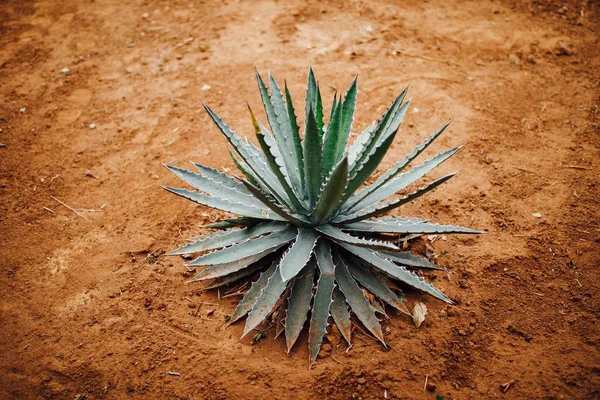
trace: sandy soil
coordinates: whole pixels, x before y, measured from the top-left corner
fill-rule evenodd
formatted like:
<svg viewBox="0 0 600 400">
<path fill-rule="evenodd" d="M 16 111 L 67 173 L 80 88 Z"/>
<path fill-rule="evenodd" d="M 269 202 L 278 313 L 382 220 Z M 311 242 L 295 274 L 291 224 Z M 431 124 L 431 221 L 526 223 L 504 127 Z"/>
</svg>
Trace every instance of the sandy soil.
<svg viewBox="0 0 600 400">
<path fill-rule="evenodd" d="M 116 399 L 120 398 L 235 399 L 293 398 L 434 399 L 591 399 L 600 397 L 600 311 L 599 120 L 600 53 L 598 4 L 591 1 L 471 1 L 454 4 L 441 0 L 398 2 L 382 0 L 321 3 L 314 1 L 226 1 L 7 0 L 0 2 L 0 253 L 0 399 Z M 260 102 L 253 78 L 254 66 L 286 79 L 297 102 L 303 100 L 307 66 L 312 62 L 329 103 L 335 88 L 345 88 L 358 71 L 360 79 L 357 131 L 379 115 L 396 94 L 410 81 L 413 106 L 385 163 L 386 167 L 448 118 L 456 121 L 431 152 L 461 144 L 465 146 L 439 173 L 462 170 L 447 186 L 403 209 L 402 213 L 485 229 L 490 233 L 479 237 L 452 237 L 432 243 L 438 261 L 452 272 L 427 275 L 460 304 L 454 308 L 412 292 L 408 301 L 423 300 L 430 310 L 425 324 L 417 330 L 407 318 L 396 314 L 385 324 L 390 352 L 357 330 L 351 350 L 341 344 L 308 371 L 305 338 L 288 358 L 283 340 L 240 341 L 241 325 L 224 330 L 224 317 L 233 310 L 235 299 L 218 297 L 187 284 L 182 259 L 155 257 L 201 231 L 199 226 L 221 215 L 164 192 L 159 185 L 177 182 L 160 163 L 183 165 L 192 160 L 220 168 L 232 168 L 226 144 L 201 109 L 200 99 L 210 104 L 242 134 L 252 132 L 244 101 L 259 109 Z M 51 196 L 77 209 L 94 210 L 77 214 L 58 203 Z M 515 382 L 504 395 L 499 386 L 511 381 Z"/>
</svg>

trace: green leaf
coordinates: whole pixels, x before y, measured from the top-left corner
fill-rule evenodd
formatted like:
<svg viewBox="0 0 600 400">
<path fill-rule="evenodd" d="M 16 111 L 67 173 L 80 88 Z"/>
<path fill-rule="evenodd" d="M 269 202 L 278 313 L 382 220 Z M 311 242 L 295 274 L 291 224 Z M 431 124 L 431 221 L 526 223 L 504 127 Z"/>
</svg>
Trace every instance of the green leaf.
<svg viewBox="0 0 600 400">
<path fill-rule="evenodd" d="M 331 315 L 338 328 L 349 345 L 351 345 L 351 327 L 350 314 L 347 307 L 345 299 L 343 294 L 338 287 L 335 287 L 333 294 L 333 302 L 330 309 Z"/>
<path fill-rule="evenodd" d="M 277 267 L 275 273 L 269 277 L 267 283 L 260 294 L 256 299 L 256 301 L 248 315 L 243 333 L 242 338 L 259 325 L 266 317 L 273 308 L 279 298 L 283 293 L 288 283 L 283 281 Z"/>
<path fill-rule="evenodd" d="M 456 153 L 461 147 L 459 147 L 443 152 L 415 167 L 407 173 L 399 175 L 377 188 L 372 185 L 367 187 L 357 195 L 355 201 L 351 198 L 348 202 L 349 206 L 347 209 L 348 213 L 366 208 L 380 201 L 405 188 L 409 185 L 415 182 L 431 171 Z"/>
<path fill-rule="evenodd" d="M 288 211 L 283 209 L 283 208 L 268 198 L 267 195 L 247 181 L 243 180 L 242 182 L 256 198 L 257 198 L 277 215 L 282 218 L 290 222 L 295 225 L 305 225 L 306 221 L 299 215 L 295 215 Z"/>
<path fill-rule="evenodd" d="M 260 275 L 258 279 L 254 282 L 238 304 L 228 323 L 229 326 L 244 316 L 252 310 L 252 306 L 256 303 L 256 300 L 266 285 L 269 279 L 276 273 L 277 265 L 277 261 L 275 261 L 267 270 Z"/>
<path fill-rule="evenodd" d="M 262 124 L 258 123 L 250 107 L 248 106 L 255 129 L 255 133 L 259 143 L 265 155 L 267 161 L 272 171 L 275 175 L 290 200 L 293 211 L 300 212 L 305 212 L 307 211 L 305 207 L 300 201 L 291 187 L 290 179 L 288 175 L 278 147 L 273 138 Z"/>
<path fill-rule="evenodd" d="M 387 203 L 378 203 L 357 213 L 349 215 L 342 215 L 336 218 L 336 222 L 340 222 L 349 223 L 364 220 L 387 212 L 411 201 L 412 201 L 434 189 L 448 180 L 457 173 L 452 173 L 441 178 L 431 183 L 425 187 L 421 188 L 410 194 L 400 199 Z"/>
<path fill-rule="evenodd" d="M 176 255 L 191 254 L 203 251 L 210 250 L 231 245 L 257 236 L 283 230 L 290 225 L 283 222 L 267 222 L 243 229 L 216 232 L 205 235 L 195 242 L 187 244 L 166 254 L 169 255 Z"/>
<path fill-rule="evenodd" d="M 190 266 L 196 266 L 227 263 L 239 260 L 246 257 L 264 252 L 268 250 L 274 250 L 293 240 L 296 237 L 297 233 L 295 228 L 290 227 L 274 234 L 267 235 L 247 240 L 201 256 L 197 258 L 188 264 Z"/>
<path fill-rule="evenodd" d="M 303 146 L 304 144 L 304 156 L 305 186 L 306 186 L 311 207 L 314 207 L 318 199 L 319 193 L 321 186 L 322 146 L 316 119 L 312 107 L 308 113 Z"/>
<path fill-rule="evenodd" d="M 205 269 L 193 277 L 188 283 L 191 283 L 204 280 L 219 278 L 230 274 L 235 273 L 248 267 L 274 251 L 283 245 L 279 245 L 279 246 L 248 256 L 233 261 L 222 263 L 216 263 Z"/>
<path fill-rule="evenodd" d="M 348 243 L 372 248 L 393 249 L 398 249 L 398 247 L 391 243 L 382 241 L 372 240 L 355 237 L 341 231 L 335 227 L 328 224 L 323 224 L 325 225 L 316 226 L 315 229 L 320 232 L 328 236 L 333 239 Z"/>
<path fill-rule="evenodd" d="M 334 287 L 334 266 L 331 255 L 331 250 L 329 244 L 322 240 L 317 247 L 316 252 L 316 258 L 320 273 L 317 285 L 317 290 L 314 297 L 312 312 L 309 331 L 309 354 L 310 364 L 314 363 L 317 357 L 328 323 L 329 311 L 332 301 L 332 295 Z"/>
<path fill-rule="evenodd" d="M 183 169 L 167 165 L 164 166 L 175 175 L 196 189 L 215 197 L 225 198 L 229 200 L 234 200 L 239 203 L 258 208 L 264 208 L 263 204 L 251 195 L 251 193 L 240 183 L 236 182 L 237 186 L 226 185 L 209 177 L 194 173 L 190 171 Z"/>
<path fill-rule="evenodd" d="M 365 327 L 385 346 L 386 346 L 380 324 L 370 303 L 360 288 L 351 276 L 343 259 L 338 257 L 338 264 L 335 273 L 335 277 L 346 299 L 352 310 Z"/>
<path fill-rule="evenodd" d="M 280 89 L 274 79 L 269 74 L 271 92 L 270 97 L 260 74 L 256 70 L 256 75 L 259 89 L 269 124 L 283 160 L 286 170 L 291 182 L 292 187 L 299 198 L 303 198 L 302 177 L 303 171 L 300 170 L 303 165 L 300 140 L 299 136 L 295 137 L 292 131 L 293 128 L 288 115 L 287 107 Z"/>
<path fill-rule="evenodd" d="M 344 158 L 335 168 L 327 180 L 311 217 L 314 223 L 318 224 L 326 220 L 337 209 L 347 184 L 348 174 L 348 165 L 347 158 Z"/>
<path fill-rule="evenodd" d="M 428 223 L 418 219 L 414 221 L 403 219 L 383 218 L 381 219 L 364 221 L 340 225 L 340 229 L 355 231 L 383 233 L 418 234 L 439 234 L 443 233 L 474 234 L 480 234 L 484 232 L 469 228 L 460 226 L 446 225 L 442 225 L 435 223 Z"/>
<path fill-rule="evenodd" d="M 342 107 L 339 103 L 332 111 L 332 115 L 325 133 L 323 149 L 323 161 L 322 176 L 327 176 L 339 161 L 344 152 L 347 139 L 343 137 L 341 130 L 342 124 Z"/>
<path fill-rule="evenodd" d="M 350 199 L 347 204 L 351 206 L 377 189 L 401 172 L 407 165 L 419 155 L 447 128 L 451 121 L 449 121 L 443 126 L 428 137 L 401 161 L 397 162 L 394 167 L 391 168 L 382 175 L 372 184 Z M 348 158 L 351 166 L 356 156 L 352 154 L 359 151 L 355 150 L 351 147 Z M 368 138 L 364 132 L 355 142 L 358 146 L 361 142 L 365 142 Z M 362 137 L 364 133 L 366 137 Z"/>
<path fill-rule="evenodd" d="M 309 110 L 313 110 L 319 134 L 319 136 L 323 136 L 323 109 L 321 95 L 320 91 L 313 72 L 312 67 L 310 67 L 309 71 L 307 87 L 307 92 L 305 110 L 305 129 L 309 120 L 308 116 Z"/>
<path fill-rule="evenodd" d="M 242 159 L 254 172 L 252 179 L 259 183 L 262 188 L 275 196 L 280 194 L 283 199 L 282 203 L 289 207 L 291 203 L 290 199 L 286 199 L 283 197 L 284 193 L 283 189 L 274 174 L 268 166 L 264 155 L 250 142 L 245 142 L 215 113 L 206 104 L 202 104 L 215 124 L 227 139 L 236 152 Z M 242 172 L 246 173 L 240 166 L 234 156 L 234 160 Z"/>
<path fill-rule="evenodd" d="M 295 242 L 290 247 L 283 257 L 279 269 L 283 280 L 287 281 L 295 277 L 311 258 L 313 250 L 319 237 L 313 228 L 303 227 L 297 227 L 298 234 Z"/>
<path fill-rule="evenodd" d="M 425 281 L 425 280 L 402 266 L 399 266 L 380 256 L 375 252 L 364 248 L 343 243 L 338 243 L 344 248 L 367 262 L 376 268 L 412 287 L 427 293 L 449 304 L 453 304 L 453 302 L 441 291 Z"/>
<path fill-rule="evenodd" d="M 262 222 L 267 221 L 263 219 L 259 219 L 244 217 L 240 217 L 238 218 L 226 218 L 217 222 L 203 225 L 204 228 L 223 229 L 242 226 L 252 226 Z"/>
<path fill-rule="evenodd" d="M 284 83 L 285 88 L 286 104 L 288 113 L 288 117 L 291 123 L 292 129 L 292 133 L 299 138 L 300 138 L 299 132 L 299 128 L 295 111 L 290 93 L 286 82 Z"/>
<path fill-rule="evenodd" d="M 365 146 L 365 150 L 350 172 L 350 182 L 346 193 L 344 199 L 345 200 L 360 187 L 371 174 L 375 171 L 394 140 L 396 133 L 410 102 L 410 100 L 397 110 L 390 118 L 389 123 L 382 123 L 376 130 L 372 136 L 370 142 Z"/>
<path fill-rule="evenodd" d="M 262 269 L 266 266 L 265 257 L 243 269 L 222 277 L 215 279 L 201 290 L 209 290 L 219 288 L 233 283 L 239 280 L 257 272 Z"/>
<path fill-rule="evenodd" d="M 411 315 L 403 301 L 388 287 L 386 283 L 376 276 L 355 263 L 347 262 L 346 265 L 351 274 L 361 285 L 383 301 L 400 311 L 408 315 Z"/>
<path fill-rule="evenodd" d="M 253 185 L 258 186 L 267 187 L 261 180 L 259 183 L 259 179 L 246 163 L 238 159 L 234 153 L 230 149 L 229 153 L 236 166 L 243 174 Z"/>
<path fill-rule="evenodd" d="M 383 137 L 389 136 L 390 130 L 390 126 L 394 122 L 394 118 L 398 113 L 398 111 L 406 95 L 408 87 L 400 93 L 387 110 L 377 122 L 373 131 L 364 145 L 361 152 L 357 155 L 354 163 L 350 165 L 350 170 L 354 172 L 359 170 L 364 163 L 365 159 L 371 152 L 373 148 L 378 146 Z"/>
<path fill-rule="evenodd" d="M 313 258 L 295 279 L 289 299 L 289 304 L 285 324 L 286 327 L 285 332 L 288 355 L 289 354 L 301 331 L 307 318 L 307 314 L 310 309 L 310 304 L 312 297 L 312 292 L 315 270 L 315 262 Z"/>
<path fill-rule="evenodd" d="M 424 258 L 414 255 L 409 252 L 400 252 L 378 251 L 378 255 L 391 261 L 401 264 L 414 267 L 433 269 L 439 270 L 443 270 L 445 269 L 437 265 Z"/>
<path fill-rule="evenodd" d="M 279 220 L 285 220 L 283 218 L 265 208 L 259 208 L 243 204 L 237 202 L 214 196 L 210 196 L 193 191 L 181 188 L 163 187 L 164 189 L 170 192 L 202 205 L 237 214 L 253 218 Z"/>
<path fill-rule="evenodd" d="M 342 109 L 342 123 L 340 131 L 341 131 L 343 137 L 345 137 L 344 150 L 351 131 L 356 106 L 357 92 L 357 84 L 358 76 L 356 76 L 348 90 L 344 98 Z"/>
<path fill-rule="evenodd" d="M 348 156 L 349 165 L 354 165 L 359 157 L 365 150 L 365 146 L 369 143 L 374 132 L 376 128 L 376 123 L 373 123 L 367 127 L 354 141 L 347 152 Z"/>
</svg>

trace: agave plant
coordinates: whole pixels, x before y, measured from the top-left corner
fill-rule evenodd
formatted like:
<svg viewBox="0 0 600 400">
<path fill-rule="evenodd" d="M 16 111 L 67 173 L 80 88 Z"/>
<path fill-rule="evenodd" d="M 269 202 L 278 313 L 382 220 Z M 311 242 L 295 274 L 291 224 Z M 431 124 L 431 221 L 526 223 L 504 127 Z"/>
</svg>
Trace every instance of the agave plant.
<svg viewBox="0 0 600 400">
<path fill-rule="evenodd" d="M 291 97 L 286 84 L 284 92 L 269 73 L 269 90 L 258 72 L 256 76 L 270 131 L 250 112 L 260 149 L 240 137 L 208 106 L 203 105 L 210 117 L 231 145 L 231 156 L 245 178 L 232 177 L 207 166 L 194 164 L 199 173 L 171 166 L 166 167 L 196 190 L 166 187 L 169 191 L 202 205 L 239 215 L 207 226 L 221 230 L 191 239 L 187 244 L 169 253 L 173 255 L 201 254 L 186 265 L 193 267 L 204 267 L 191 281 L 214 280 L 206 287 L 215 288 L 257 276 L 231 316 L 229 324 L 247 316 L 243 337 L 273 314 L 277 315 L 278 332 L 284 329 L 288 352 L 292 349 L 310 313 L 309 332 L 309 356 L 311 365 L 316 359 L 331 316 L 346 341 L 351 341 L 351 312 L 385 346 L 384 337 L 377 314 L 385 312 L 377 298 L 404 313 L 409 313 L 394 281 L 429 294 L 447 303 L 452 303 L 451 299 L 414 272 L 413 268 L 440 268 L 425 259 L 399 249 L 390 239 L 395 235 L 450 233 L 474 234 L 480 232 L 465 227 L 435 224 L 420 218 L 374 218 L 393 210 L 425 194 L 450 179 L 454 174 L 444 176 L 402 197 L 386 201 L 391 196 L 415 182 L 458 151 L 458 147 L 443 152 L 406 172 L 405 168 L 447 128 L 446 124 L 429 136 L 409 154 L 367 186 L 361 187 L 375 171 L 394 139 L 410 102 L 404 101 L 408 87 L 395 99 L 380 119 L 368 127 L 349 145 L 357 94 L 357 78 L 352 82 L 344 97 L 335 95 L 328 123 L 324 123 L 321 94 L 312 69 L 310 69 L 306 99 L 304 132 L 302 140 Z M 382 240 L 382 234 L 387 234 L 388 240 Z"/>
</svg>

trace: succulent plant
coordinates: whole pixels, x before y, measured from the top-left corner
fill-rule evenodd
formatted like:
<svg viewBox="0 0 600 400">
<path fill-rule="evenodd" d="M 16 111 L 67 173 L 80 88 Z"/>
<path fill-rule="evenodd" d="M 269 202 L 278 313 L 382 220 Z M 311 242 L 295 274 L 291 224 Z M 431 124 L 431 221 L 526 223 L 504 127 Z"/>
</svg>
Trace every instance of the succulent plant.
<svg viewBox="0 0 600 400">
<path fill-rule="evenodd" d="M 415 182 L 457 152 L 459 147 L 445 151 L 405 172 L 407 166 L 447 128 L 448 122 L 428 137 L 409 154 L 367 186 L 362 186 L 375 171 L 394 139 L 410 102 L 404 102 L 408 87 L 395 99 L 380 119 L 368 127 L 349 145 L 357 95 L 357 78 L 353 81 L 345 95 L 334 97 L 329 121 L 325 125 L 320 91 L 311 67 L 309 71 L 305 110 L 304 134 L 302 139 L 287 84 L 283 92 L 269 73 L 269 90 L 258 72 L 256 76 L 261 97 L 271 131 L 258 121 L 248 105 L 259 147 L 239 136 L 208 106 L 203 105 L 210 117 L 231 145 L 231 156 L 244 177 L 237 178 L 203 165 L 194 164 L 199 173 L 171 166 L 166 167 L 196 190 L 166 187 L 171 192 L 202 205 L 239 215 L 206 226 L 221 229 L 192 239 L 169 255 L 201 254 L 186 265 L 193 267 L 204 267 L 191 281 L 214 280 L 206 287 L 215 288 L 256 277 L 229 319 L 229 325 L 247 316 L 243 336 L 255 329 L 270 315 L 277 315 L 278 333 L 284 329 L 288 352 L 292 349 L 309 315 L 309 356 L 311 365 L 316 359 L 331 316 L 345 340 L 351 341 L 351 313 L 385 346 L 384 336 L 377 314 L 386 312 L 376 298 L 404 313 L 410 314 L 394 282 L 403 284 L 431 295 L 447 303 L 453 303 L 449 297 L 414 272 L 415 268 L 440 268 L 428 260 L 399 249 L 391 239 L 399 235 L 452 233 L 477 234 L 478 230 L 457 226 L 435 224 L 421 218 L 378 217 L 423 195 L 450 179 L 454 174 L 444 176 L 402 197 L 387 201 L 385 200 Z"/>
</svg>

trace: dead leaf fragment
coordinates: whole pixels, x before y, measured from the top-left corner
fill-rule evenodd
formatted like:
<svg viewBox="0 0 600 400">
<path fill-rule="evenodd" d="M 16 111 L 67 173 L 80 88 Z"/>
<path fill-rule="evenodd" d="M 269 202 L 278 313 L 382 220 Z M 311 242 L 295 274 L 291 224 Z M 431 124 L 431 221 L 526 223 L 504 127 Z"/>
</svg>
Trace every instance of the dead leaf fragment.
<svg viewBox="0 0 600 400">
<path fill-rule="evenodd" d="M 425 319 L 425 316 L 427 312 L 427 308 L 425 304 L 421 302 L 417 302 L 414 306 L 411 314 L 412 314 L 413 321 L 416 327 L 419 328 Z"/>
</svg>

